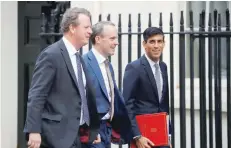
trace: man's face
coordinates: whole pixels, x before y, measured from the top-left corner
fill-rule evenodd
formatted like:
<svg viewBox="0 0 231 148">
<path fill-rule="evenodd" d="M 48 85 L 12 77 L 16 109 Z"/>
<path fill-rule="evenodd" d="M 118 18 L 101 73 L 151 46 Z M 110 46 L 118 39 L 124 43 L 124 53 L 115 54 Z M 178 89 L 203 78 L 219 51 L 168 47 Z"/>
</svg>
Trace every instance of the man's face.
<svg viewBox="0 0 231 148">
<path fill-rule="evenodd" d="M 100 48 L 100 49 L 102 52 L 106 57 L 114 55 L 116 46 L 118 45 L 118 39 L 117 30 L 115 26 L 110 25 L 106 25 L 103 30 L 102 35 L 95 37 L 97 38 L 96 41 Z"/>
<path fill-rule="evenodd" d="M 147 56 L 154 61 L 158 61 L 159 60 L 165 44 L 164 41 L 164 36 L 162 35 L 156 34 L 158 35 L 154 35 L 148 38 L 147 42 L 143 41 L 143 46 L 145 49 Z"/>
<path fill-rule="evenodd" d="M 77 26 L 73 26 L 73 35 L 76 41 L 82 46 L 86 45 L 87 44 L 88 44 L 89 39 L 92 33 L 91 24 L 90 18 L 86 15 L 82 14 L 79 14 L 78 20 L 79 24 Z"/>
</svg>

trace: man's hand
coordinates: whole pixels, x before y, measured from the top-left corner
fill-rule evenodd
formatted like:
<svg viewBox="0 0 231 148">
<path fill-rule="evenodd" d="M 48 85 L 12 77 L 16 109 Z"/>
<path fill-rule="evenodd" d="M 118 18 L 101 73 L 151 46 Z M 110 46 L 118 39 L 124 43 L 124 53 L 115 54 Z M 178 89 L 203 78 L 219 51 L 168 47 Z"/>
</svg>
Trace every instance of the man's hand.
<svg viewBox="0 0 231 148">
<path fill-rule="evenodd" d="M 93 141 L 93 144 L 96 144 L 101 142 L 101 139 L 100 134 L 98 134 L 96 140 Z"/>
<path fill-rule="evenodd" d="M 154 143 L 147 138 L 142 136 L 140 138 L 135 141 L 137 148 L 150 148 L 154 146 Z"/>
<path fill-rule="evenodd" d="M 41 141 L 41 137 L 40 133 L 30 133 L 29 135 L 28 148 L 40 148 Z"/>
</svg>

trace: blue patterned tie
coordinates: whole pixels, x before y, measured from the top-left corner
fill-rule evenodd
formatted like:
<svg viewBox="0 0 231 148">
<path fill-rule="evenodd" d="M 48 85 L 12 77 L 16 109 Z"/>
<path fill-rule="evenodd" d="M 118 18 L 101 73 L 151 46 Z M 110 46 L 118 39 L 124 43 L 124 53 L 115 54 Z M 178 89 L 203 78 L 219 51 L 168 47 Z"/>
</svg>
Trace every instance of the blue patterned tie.
<svg viewBox="0 0 231 148">
<path fill-rule="evenodd" d="M 77 69 L 78 77 L 77 75 L 78 81 L 77 79 L 78 83 L 78 86 L 82 102 L 82 106 L 81 107 L 83 111 L 83 120 L 87 123 L 85 124 L 89 125 L 89 113 L 88 108 L 87 101 L 85 93 L 85 89 L 83 81 L 82 70 L 81 61 L 80 57 L 81 58 L 78 52 L 76 53 Z"/>
</svg>

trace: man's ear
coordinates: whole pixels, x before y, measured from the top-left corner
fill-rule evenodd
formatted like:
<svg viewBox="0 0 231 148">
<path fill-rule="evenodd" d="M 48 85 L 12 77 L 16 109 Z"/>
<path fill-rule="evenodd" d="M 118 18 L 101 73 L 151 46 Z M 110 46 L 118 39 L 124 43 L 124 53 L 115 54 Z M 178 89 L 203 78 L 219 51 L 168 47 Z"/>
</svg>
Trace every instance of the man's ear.
<svg viewBox="0 0 231 148">
<path fill-rule="evenodd" d="M 74 26 L 73 25 L 72 23 L 69 27 L 70 32 L 73 34 L 74 34 L 75 30 Z"/>
<path fill-rule="evenodd" d="M 99 43 L 100 39 L 100 36 L 96 36 L 95 39 L 95 43 Z"/>
<path fill-rule="evenodd" d="M 163 42 L 163 49 L 165 46 L 165 39 Z"/>
<path fill-rule="evenodd" d="M 145 46 L 147 42 L 145 41 L 142 42 L 143 46 Z"/>
</svg>

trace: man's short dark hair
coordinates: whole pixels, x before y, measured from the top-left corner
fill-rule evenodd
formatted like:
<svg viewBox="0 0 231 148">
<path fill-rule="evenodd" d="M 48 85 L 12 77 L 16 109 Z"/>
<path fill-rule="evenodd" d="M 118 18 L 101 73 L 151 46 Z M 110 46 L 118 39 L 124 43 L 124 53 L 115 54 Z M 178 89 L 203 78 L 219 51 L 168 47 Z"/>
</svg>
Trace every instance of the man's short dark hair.
<svg viewBox="0 0 231 148">
<path fill-rule="evenodd" d="M 149 38 L 154 35 L 163 35 L 163 41 L 164 39 L 164 34 L 162 30 L 163 29 L 161 29 L 157 27 L 150 27 L 146 29 L 143 33 L 143 39 L 146 43 L 148 39 Z"/>
</svg>

